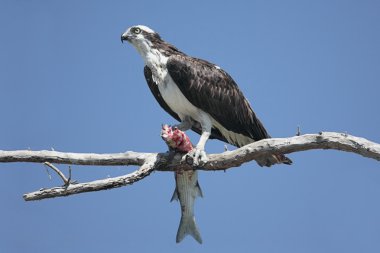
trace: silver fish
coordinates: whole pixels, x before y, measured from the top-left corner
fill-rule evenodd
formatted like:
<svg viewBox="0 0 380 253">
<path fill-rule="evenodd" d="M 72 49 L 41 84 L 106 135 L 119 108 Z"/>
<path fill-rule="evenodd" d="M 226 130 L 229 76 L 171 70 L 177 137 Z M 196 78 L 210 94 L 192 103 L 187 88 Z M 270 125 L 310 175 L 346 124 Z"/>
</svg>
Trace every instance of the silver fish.
<svg viewBox="0 0 380 253">
<path fill-rule="evenodd" d="M 198 182 L 198 172 L 195 170 L 183 170 L 175 172 L 176 188 L 170 201 L 179 200 L 181 208 L 181 218 L 176 238 L 177 243 L 181 242 L 186 235 L 190 235 L 197 241 L 201 244 L 202 240 L 200 233 L 195 221 L 194 212 L 194 208 L 195 198 L 199 196 L 203 197 L 201 189 Z"/>
</svg>

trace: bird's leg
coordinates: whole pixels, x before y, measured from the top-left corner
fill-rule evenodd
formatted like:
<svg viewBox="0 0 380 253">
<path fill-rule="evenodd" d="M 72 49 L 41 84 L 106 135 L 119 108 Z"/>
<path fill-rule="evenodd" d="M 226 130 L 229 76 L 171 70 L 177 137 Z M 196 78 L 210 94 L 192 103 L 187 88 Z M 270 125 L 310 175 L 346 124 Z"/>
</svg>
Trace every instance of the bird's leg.
<svg viewBox="0 0 380 253">
<path fill-rule="evenodd" d="M 176 128 L 182 131 L 186 131 L 190 129 L 191 129 L 192 125 L 193 125 L 193 121 L 189 117 L 185 117 L 184 120 L 181 121 L 181 123 L 174 125 L 173 128 Z"/>
<path fill-rule="evenodd" d="M 191 154 L 193 158 L 193 164 L 196 166 L 202 165 L 208 161 L 208 158 L 204 150 L 205 145 L 210 136 L 211 132 L 211 128 L 210 130 L 203 131 L 199 141 L 195 148 L 190 152 L 190 156 Z"/>
</svg>

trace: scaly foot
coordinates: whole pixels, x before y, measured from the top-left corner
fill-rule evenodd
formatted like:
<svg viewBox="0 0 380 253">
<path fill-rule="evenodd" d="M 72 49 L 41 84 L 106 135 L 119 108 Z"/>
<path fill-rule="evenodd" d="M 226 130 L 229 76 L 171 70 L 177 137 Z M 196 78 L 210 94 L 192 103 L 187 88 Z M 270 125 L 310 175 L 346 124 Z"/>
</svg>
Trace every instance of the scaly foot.
<svg viewBox="0 0 380 253">
<path fill-rule="evenodd" d="M 196 166 L 200 166 L 204 164 L 208 161 L 208 158 L 204 150 L 205 149 L 195 148 L 189 152 L 188 155 L 189 156 L 193 159 L 193 165 Z"/>
</svg>

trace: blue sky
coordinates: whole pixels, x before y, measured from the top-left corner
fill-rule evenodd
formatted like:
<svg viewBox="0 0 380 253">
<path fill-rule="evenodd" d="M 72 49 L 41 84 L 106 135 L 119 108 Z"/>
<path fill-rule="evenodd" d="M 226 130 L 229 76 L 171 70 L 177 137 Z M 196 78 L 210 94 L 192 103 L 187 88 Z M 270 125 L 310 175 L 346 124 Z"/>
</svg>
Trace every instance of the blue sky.
<svg viewBox="0 0 380 253">
<path fill-rule="evenodd" d="M 0 113 L 0 149 L 51 149 L 76 152 L 119 152 L 128 151 L 161 152 L 167 150 L 159 135 L 161 124 L 174 122 L 159 106 L 149 92 L 143 76 L 143 62 L 133 47 L 120 41 L 120 35 L 127 27 L 137 24 L 147 25 L 159 32 L 163 38 L 190 55 L 206 59 L 218 64 L 233 76 L 272 136 L 277 137 L 294 136 L 298 124 L 303 134 L 324 131 L 345 132 L 379 142 L 380 74 L 380 2 L 367 0 L 355 1 L 235 1 L 227 3 L 216 1 L 85 1 L 2 1 L 0 11 Z M 27 203 L 22 200 L 22 193 L 62 184 L 56 176 L 50 181 L 45 168 L 38 164 L 0 164 L 0 252 L 176 252 L 380 252 L 380 167 L 378 162 L 352 154 L 333 151 L 310 151 L 290 155 L 294 162 L 293 166 L 278 166 L 268 169 L 259 168 L 254 162 L 226 172 L 200 172 L 200 182 L 205 197 L 196 202 L 196 218 L 205 244 L 199 245 L 189 236 L 180 244 L 174 243 L 180 216 L 179 203 L 169 203 L 174 187 L 173 173 L 156 173 L 133 185 L 119 189 Z M 73 176 L 81 182 L 129 173 L 134 167 L 89 167 L 73 166 Z M 222 152 L 225 144 L 211 140 L 206 147 L 209 153 Z M 197 142 L 198 136 L 190 134 L 193 142 Z M 67 166 L 59 165 L 61 169 L 67 171 Z"/>
</svg>

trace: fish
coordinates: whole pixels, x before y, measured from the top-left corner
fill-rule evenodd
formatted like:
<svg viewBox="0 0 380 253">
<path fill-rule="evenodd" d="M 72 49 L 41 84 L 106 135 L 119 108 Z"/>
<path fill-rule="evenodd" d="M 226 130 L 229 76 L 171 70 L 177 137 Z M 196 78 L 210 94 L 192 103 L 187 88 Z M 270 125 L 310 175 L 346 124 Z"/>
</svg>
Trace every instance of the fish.
<svg viewBox="0 0 380 253">
<path fill-rule="evenodd" d="M 198 171 L 194 170 L 181 170 L 175 172 L 176 187 L 170 202 L 174 200 L 179 200 L 180 205 L 181 209 L 181 218 L 176 237 L 176 243 L 181 242 L 185 236 L 190 235 L 199 243 L 202 244 L 202 238 L 195 220 L 194 211 L 194 205 L 196 197 L 204 197 L 198 181 Z"/>
<path fill-rule="evenodd" d="M 202 238 L 195 220 L 194 211 L 194 205 L 196 197 L 204 197 L 198 181 L 198 170 L 178 170 L 174 172 L 176 184 L 175 190 L 170 201 L 178 200 L 181 208 L 181 218 L 176 238 L 177 243 L 181 242 L 185 236 L 190 235 L 199 243 L 202 244 Z M 188 136 L 182 131 L 177 128 L 166 125 L 162 125 L 161 136 L 169 147 L 169 149 L 184 153 L 189 152 L 193 150 L 193 146 Z"/>
</svg>

